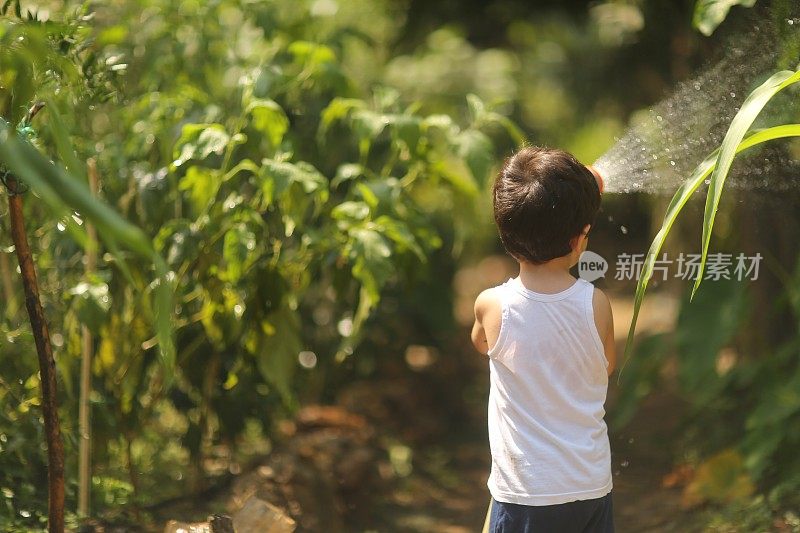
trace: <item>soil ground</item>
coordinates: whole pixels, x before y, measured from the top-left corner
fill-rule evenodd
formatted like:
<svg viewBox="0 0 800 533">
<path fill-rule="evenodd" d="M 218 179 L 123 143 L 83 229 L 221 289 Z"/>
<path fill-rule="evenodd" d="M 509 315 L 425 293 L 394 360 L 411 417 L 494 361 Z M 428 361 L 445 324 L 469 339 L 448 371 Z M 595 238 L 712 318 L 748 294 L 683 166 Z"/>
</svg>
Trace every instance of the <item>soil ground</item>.
<svg viewBox="0 0 800 533">
<path fill-rule="evenodd" d="M 666 487 L 664 481 L 674 470 L 674 451 L 669 445 L 674 441 L 680 416 L 680 401 L 665 391 L 653 394 L 644 401 L 634 417 L 621 431 L 610 430 L 614 483 L 615 520 L 618 533 L 650 532 L 659 533 L 702 531 L 697 515 L 681 505 L 681 487 Z M 487 438 L 478 431 L 451 443 L 455 450 L 449 463 L 432 469 L 423 462 L 408 479 L 404 480 L 381 507 L 382 522 L 374 525 L 378 531 L 403 531 L 461 533 L 480 531 L 485 517 L 489 496 L 486 486 L 489 453 Z M 673 326 L 677 305 L 676 301 L 665 295 L 653 295 L 640 316 L 639 331 L 651 333 L 669 330 Z M 618 353 L 622 354 L 627 328 L 620 327 L 629 323 L 633 304 L 628 298 L 612 301 L 616 316 Z M 440 445 L 428 450 L 423 449 L 416 452 L 422 458 L 442 452 Z M 616 392 L 616 379 L 612 379 L 609 393 L 611 410 Z M 479 428 L 486 418 L 475 413 L 480 420 Z"/>
<path fill-rule="evenodd" d="M 425 386 L 426 378 L 440 384 L 449 380 L 480 379 L 486 363 L 466 346 L 471 368 L 439 369 L 435 378 L 407 374 L 385 377 L 385 381 L 358 384 L 338 402 L 343 412 L 361 416 L 374 430 L 375 438 L 370 441 L 384 470 L 389 466 L 387 451 L 394 442 L 411 451 L 408 471 L 352 492 L 338 493 L 324 511 L 306 508 L 294 511 L 300 525 L 298 531 L 316 531 L 331 507 L 340 509 L 344 515 L 336 529 L 347 531 L 464 533 L 481 531 L 490 497 L 486 485 L 489 462 L 488 441 L 485 432 L 485 397 L 467 404 L 457 415 L 435 398 L 435 385 Z M 664 532 L 701 532 L 697 515 L 681 506 L 681 488 L 665 486 L 664 480 L 674 469 L 674 451 L 671 447 L 680 417 L 680 402 L 667 391 L 659 391 L 647 398 L 629 423 L 619 431 L 610 430 L 614 484 L 615 521 L 618 533 Z M 655 294 L 641 316 L 639 331 L 650 333 L 669 330 L 674 322 L 676 302 L 668 297 Z M 613 300 L 619 350 L 621 354 L 631 310 L 631 300 Z M 176 512 L 187 513 L 186 505 L 163 509 L 159 518 L 176 517 Z M 613 409 L 617 383 L 612 377 L 609 394 L 609 410 Z M 207 503 L 193 515 L 209 514 Z M 304 520 L 303 513 L 319 513 L 313 520 Z"/>
</svg>

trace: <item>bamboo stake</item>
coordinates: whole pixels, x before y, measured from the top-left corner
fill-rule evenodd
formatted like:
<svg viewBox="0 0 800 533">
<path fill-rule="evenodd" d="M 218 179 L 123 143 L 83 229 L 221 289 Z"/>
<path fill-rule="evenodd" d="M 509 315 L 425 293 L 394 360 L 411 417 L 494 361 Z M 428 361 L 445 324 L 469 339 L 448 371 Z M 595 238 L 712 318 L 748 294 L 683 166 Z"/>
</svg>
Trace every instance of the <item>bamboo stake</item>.
<svg viewBox="0 0 800 533">
<path fill-rule="evenodd" d="M 91 332 L 86 325 L 82 325 L 82 351 L 79 412 L 79 477 L 78 514 L 82 517 L 88 517 L 90 512 L 91 480 L 91 452 L 92 436 L 90 403 L 91 385 L 91 365 L 93 354 L 93 341 Z M 95 271 L 97 260 L 97 234 L 94 225 L 87 222 L 86 229 L 88 239 L 87 244 L 85 271 L 88 276 Z M 95 159 L 89 159 L 87 162 L 89 185 L 91 193 L 96 196 L 98 191 L 98 177 Z"/>
</svg>

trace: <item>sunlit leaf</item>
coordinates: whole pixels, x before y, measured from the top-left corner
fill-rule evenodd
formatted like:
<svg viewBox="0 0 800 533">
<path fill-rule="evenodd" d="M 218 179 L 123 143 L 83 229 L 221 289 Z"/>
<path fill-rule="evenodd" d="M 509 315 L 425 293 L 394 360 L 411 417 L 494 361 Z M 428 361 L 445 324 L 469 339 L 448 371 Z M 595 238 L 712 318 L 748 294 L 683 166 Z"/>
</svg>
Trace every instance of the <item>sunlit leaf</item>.
<svg viewBox="0 0 800 533">
<path fill-rule="evenodd" d="M 720 147 L 719 157 L 710 178 L 709 190 L 706 200 L 704 216 L 700 269 L 691 294 L 696 292 L 702 281 L 713 227 L 725 181 L 741 141 L 767 102 L 777 93 L 800 80 L 800 72 L 780 71 L 772 76 L 748 96 L 733 119 Z"/>
<path fill-rule="evenodd" d="M 179 189 L 188 192 L 191 201 L 196 213 L 200 213 L 215 199 L 221 185 L 221 181 L 218 171 L 194 165 L 187 169 L 186 173 L 180 180 L 179 185 Z"/>
<path fill-rule="evenodd" d="M 332 219 L 340 220 L 363 221 L 369 216 L 370 208 L 365 202 L 347 201 L 335 206 L 331 212 Z"/>
<path fill-rule="evenodd" d="M 746 7 L 751 7 L 755 5 L 756 0 L 697 0 L 694 11 L 693 20 L 693 25 L 702 33 L 707 36 L 711 35 L 716 29 L 725 19 L 731 7 L 738 5 Z"/>
<path fill-rule="evenodd" d="M 108 312 L 111 306 L 111 298 L 109 294 L 108 284 L 100 282 L 93 282 L 83 281 L 68 291 L 73 297 L 72 307 L 81 323 L 87 326 L 95 333 L 99 333 L 100 327 L 105 321 Z"/>
<path fill-rule="evenodd" d="M 493 145 L 489 138 L 479 130 L 469 129 L 460 133 L 455 139 L 456 154 L 464 160 L 469 168 L 475 181 L 480 185 L 486 182 L 490 169 L 494 163 Z"/>
<path fill-rule="evenodd" d="M 212 154 L 221 155 L 231 140 L 230 136 L 222 124 L 187 124 L 183 126 L 180 137 L 175 144 L 173 165 L 179 166 L 192 159 L 203 160 Z"/>
<path fill-rule="evenodd" d="M 234 283 L 239 281 L 243 274 L 247 266 L 247 259 L 251 252 L 255 249 L 256 243 L 256 235 L 243 224 L 238 224 L 225 233 L 223 245 L 223 256 L 226 266 L 226 279 Z"/>
<path fill-rule="evenodd" d="M 654 238 L 646 255 L 637 284 L 634 302 L 633 313 L 624 351 L 624 362 L 628 359 L 632 347 L 636 324 L 646 290 L 653 273 L 654 266 L 663 245 L 675 221 L 693 193 L 699 189 L 715 167 L 720 151 L 716 150 L 697 166 L 685 183 L 678 189 L 667 208 L 664 220 L 661 227 Z M 800 124 L 789 124 L 770 128 L 753 133 L 741 142 L 736 149 L 737 153 L 762 143 L 776 139 L 790 137 L 800 137 Z"/>
<path fill-rule="evenodd" d="M 283 109 L 274 101 L 265 99 L 256 99 L 248 105 L 247 110 L 252 116 L 252 123 L 255 128 L 263 133 L 269 141 L 271 147 L 275 149 L 279 146 L 289 126 L 289 121 Z"/>
</svg>

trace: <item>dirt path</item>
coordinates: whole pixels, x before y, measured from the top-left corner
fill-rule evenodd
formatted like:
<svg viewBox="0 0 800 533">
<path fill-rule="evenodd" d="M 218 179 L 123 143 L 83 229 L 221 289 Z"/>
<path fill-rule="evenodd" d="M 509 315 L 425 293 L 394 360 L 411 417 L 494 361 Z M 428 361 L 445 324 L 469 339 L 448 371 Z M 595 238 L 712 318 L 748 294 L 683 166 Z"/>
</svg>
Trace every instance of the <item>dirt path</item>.
<svg viewBox="0 0 800 533">
<path fill-rule="evenodd" d="M 661 533 L 701 531 L 697 517 L 681 506 L 681 488 L 664 487 L 664 478 L 672 472 L 674 452 L 671 446 L 679 429 L 680 401 L 666 392 L 660 392 L 646 399 L 632 420 L 621 430 L 610 430 L 614 484 L 615 521 L 619 533 Z M 375 525 L 377 531 L 403 531 L 455 533 L 479 531 L 484 519 L 489 496 L 485 483 L 488 475 L 489 452 L 485 432 L 479 429 L 450 445 L 451 460 L 442 462 L 441 458 L 447 453 L 447 445 L 416 450 L 417 467 L 382 506 L 380 523 Z M 676 302 L 667 296 L 654 295 L 640 317 L 640 331 L 651 333 L 669 330 L 674 322 Z M 630 299 L 613 300 L 617 325 L 617 339 L 621 353 L 626 334 L 632 308 Z M 609 411 L 613 410 L 613 398 L 617 395 L 616 380 L 611 379 Z M 474 412 L 473 428 L 485 427 L 483 415 Z M 425 462 L 432 457 L 440 460 Z"/>
<path fill-rule="evenodd" d="M 662 481 L 673 469 L 670 445 L 676 420 L 674 399 L 662 396 L 649 399 L 625 430 L 611 434 L 614 483 L 615 520 L 618 533 L 661 533 L 702 531 L 695 516 L 681 506 L 681 492 L 679 488 L 666 488 Z M 376 531 L 400 531 L 462 533 L 479 531 L 484 519 L 489 496 L 486 486 L 488 449 L 481 441 L 463 442 L 453 461 L 433 472 L 423 467 L 406 479 L 383 505 L 380 522 L 373 525 Z"/>
</svg>

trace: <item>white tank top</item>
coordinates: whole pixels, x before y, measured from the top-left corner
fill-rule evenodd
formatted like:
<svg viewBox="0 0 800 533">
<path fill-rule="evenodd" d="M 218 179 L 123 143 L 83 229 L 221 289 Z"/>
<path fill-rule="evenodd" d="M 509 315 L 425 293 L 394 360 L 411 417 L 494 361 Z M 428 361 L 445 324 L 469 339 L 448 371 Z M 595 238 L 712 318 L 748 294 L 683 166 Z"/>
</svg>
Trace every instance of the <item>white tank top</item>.
<svg viewBox="0 0 800 533">
<path fill-rule="evenodd" d="M 490 390 L 488 406 L 488 424 L 492 463 L 488 486 L 496 501 L 532 506 L 551 505 L 602 497 L 612 490 L 610 452 L 604 406 L 608 384 L 607 363 L 602 343 L 594 322 L 592 302 L 594 286 L 580 278 L 569 288 L 555 294 L 543 294 L 526 289 L 518 279 L 511 279 L 494 289 L 502 307 L 502 320 L 498 340 L 488 353 L 490 370 Z"/>
</svg>

